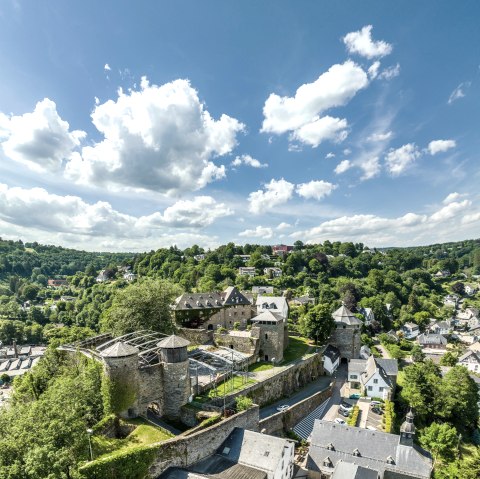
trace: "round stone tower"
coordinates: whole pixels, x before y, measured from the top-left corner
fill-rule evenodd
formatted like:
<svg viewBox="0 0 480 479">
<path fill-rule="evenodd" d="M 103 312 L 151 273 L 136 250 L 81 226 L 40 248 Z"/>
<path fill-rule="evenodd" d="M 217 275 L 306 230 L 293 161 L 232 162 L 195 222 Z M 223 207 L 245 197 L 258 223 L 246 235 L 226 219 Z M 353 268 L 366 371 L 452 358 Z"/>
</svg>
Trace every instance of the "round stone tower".
<svg viewBox="0 0 480 479">
<path fill-rule="evenodd" d="M 135 346 L 119 341 L 99 352 L 103 360 L 105 374 L 110 381 L 110 387 L 111 405 L 114 412 L 126 418 L 136 417 L 139 413 L 138 409 L 139 387 L 139 361 L 138 357 L 139 351 Z"/>
<path fill-rule="evenodd" d="M 187 351 L 187 347 L 190 343 L 189 341 L 176 335 L 172 335 L 164 339 L 157 344 L 159 350 L 160 360 L 163 365 L 164 414 L 166 416 L 175 419 L 180 418 L 180 408 L 187 403 L 189 398 L 191 389 L 190 385 L 189 364 Z"/>
</svg>

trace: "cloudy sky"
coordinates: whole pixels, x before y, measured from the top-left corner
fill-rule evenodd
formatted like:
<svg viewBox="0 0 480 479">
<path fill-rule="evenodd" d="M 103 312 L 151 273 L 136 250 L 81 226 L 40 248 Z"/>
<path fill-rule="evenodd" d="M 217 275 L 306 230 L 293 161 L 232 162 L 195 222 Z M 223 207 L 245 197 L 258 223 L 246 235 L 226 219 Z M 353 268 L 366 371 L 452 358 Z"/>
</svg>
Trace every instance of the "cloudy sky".
<svg viewBox="0 0 480 479">
<path fill-rule="evenodd" d="M 209 248 L 232 240 L 237 243 L 320 242 L 325 240 L 360 241 L 372 246 L 416 245 L 480 237 L 480 28 L 480 2 L 427 0 L 407 6 L 397 0 L 288 1 L 178 0 L 174 2 L 85 0 L 81 2 L 3 0 L 0 4 L 0 236 L 94 250 L 141 251 L 176 244 L 181 248 L 196 243 Z"/>
</svg>

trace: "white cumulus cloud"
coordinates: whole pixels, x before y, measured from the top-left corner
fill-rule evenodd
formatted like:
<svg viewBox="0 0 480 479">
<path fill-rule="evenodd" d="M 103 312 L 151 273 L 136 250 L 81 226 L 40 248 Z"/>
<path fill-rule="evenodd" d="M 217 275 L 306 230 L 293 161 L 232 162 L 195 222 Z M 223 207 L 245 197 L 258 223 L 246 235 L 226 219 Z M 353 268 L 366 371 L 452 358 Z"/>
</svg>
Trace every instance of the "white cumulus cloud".
<svg viewBox="0 0 480 479">
<path fill-rule="evenodd" d="M 92 114 L 93 124 L 105 138 L 92 146 L 87 146 L 67 164 L 65 173 L 68 178 L 83 184 L 95 184 L 114 189 L 129 188 L 154 191 L 169 194 L 198 190 L 210 182 L 225 177 L 225 167 L 216 165 L 211 159 L 230 153 L 237 144 L 236 135 L 244 129 L 244 125 L 234 118 L 224 114 L 217 120 L 213 119 L 199 99 L 197 92 L 187 80 L 176 80 L 160 86 L 150 85 L 146 78 L 142 78 L 140 90 L 126 93 L 119 89 L 117 101 L 111 100 L 96 106 Z"/>
<path fill-rule="evenodd" d="M 399 75 L 400 73 L 400 65 L 398 62 L 397 64 L 389 67 L 382 71 L 378 76 L 379 79 L 389 80 Z"/>
<path fill-rule="evenodd" d="M 378 175 L 381 169 L 380 162 L 378 157 L 371 157 L 360 162 L 359 162 L 358 166 L 362 169 L 364 173 L 361 178 L 361 180 L 366 180 L 371 179 Z"/>
<path fill-rule="evenodd" d="M 239 233 L 238 235 L 242 237 L 258 238 L 265 239 L 271 239 L 273 236 L 273 229 L 269 227 L 267 227 L 258 226 L 254 229 L 247 229 Z"/>
<path fill-rule="evenodd" d="M 387 169 L 391 175 L 396 176 L 400 175 L 408 169 L 421 155 L 418 149 L 414 143 L 411 143 L 404 145 L 397 149 L 391 149 L 385 157 L 385 161 Z"/>
<path fill-rule="evenodd" d="M 281 222 L 276 228 L 277 230 L 282 231 L 290 228 L 293 226 L 290 224 L 285 222 Z"/>
<path fill-rule="evenodd" d="M 461 198 L 463 195 L 457 192 L 453 192 L 448 195 L 447 196 L 443 201 L 443 204 L 448 204 L 453 202 Z"/>
<path fill-rule="evenodd" d="M 435 155 L 438 153 L 444 152 L 456 147 L 456 142 L 453 140 L 433 140 L 435 141 L 431 141 L 428 145 L 428 150 L 431 155 Z"/>
<path fill-rule="evenodd" d="M 292 196 L 295 185 L 287 181 L 283 179 L 277 180 L 273 179 L 265 185 L 265 189 L 256 191 L 249 194 L 248 200 L 249 202 L 249 211 L 254 214 L 259 214 L 270 210 L 276 206 L 286 203 Z"/>
<path fill-rule="evenodd" d="M 37 171 L 51 171 L 55 172 L 60 170 L 63 162 L 71 157 L 74 149 L 79 146 L 86 133 L 80 130 L 70 131 L 68 122 L 62 120 L 57 111 L 55 102 L 46 98 L 36 104 L 34 111 L 17 116 L 13 115 L 9 116 L 0 114 L 0 146 L 7 158 L 24 164 Z"/>
<path fill-rule="evenodd" d="M 349 60 L 342 64 L 335 64 L 314 82 L 300 86 L 293 97 L 282 97 L 272 92 L 266 101 L 263 109 L 264 119 L 261 131 L 279 135 L 290 131 L 290 141 L 298 141 L 316 147 L 324 140 L 342 141 L 348 133 L 346 129 L 348 125 L 346 120 L 329 116 L 321 116 L 323 112 L 332 108 L 345 105 L 359 91 L 368 85 L 368 77 L 364 70 L 353 61 Z"/>
<path fill-rule="evenodd" d="M 298 195 L 307 199 L 310 198 L 320 200 L 325 197 L 329 195 L 339 186 L 322 180 L 312 180 L 312 181 L 305 183 L 300 184 L 296 186 L 296 191 Z"/>
<path fill-rule="evenodd" d="M 336 174 L 341 174 L 345 172 L 351 168 L 353 166 L 349 160 L 342 160 L 336 167 L 334 171 L 335 171 Z"/>
<path fill-rule="evenodd" d="M 235 157 L 231 164 L 233 167 L 244 165 L 250 166 L 254 168 L 264 168 L 268 167 L 268 163 L 262 163 L 258 160 L 254 158 L 249 155 L 243 155 Z"/>
<path fill-rule="evenodd" d="M 348 33 L 343 39 L 348 52 L 352 54 L 357 54 L 365 57 L 369 59 L 383 57 L 391 53 L 393 48 L 392 45 L 384 41 L 374 41 L 372 38 L 372 25 L 368 25 L 357 31 Z"/>
</svg>

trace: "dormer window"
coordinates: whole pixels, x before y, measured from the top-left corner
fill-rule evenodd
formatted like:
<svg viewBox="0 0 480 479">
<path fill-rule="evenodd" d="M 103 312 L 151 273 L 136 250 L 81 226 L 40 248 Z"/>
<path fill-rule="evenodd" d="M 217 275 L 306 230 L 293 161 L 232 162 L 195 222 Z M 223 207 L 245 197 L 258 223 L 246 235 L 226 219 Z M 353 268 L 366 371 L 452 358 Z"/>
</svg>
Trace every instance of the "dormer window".
<svg viewBox="0 0 480 479">
<path fill-rule="evenodd" d="M 326 448 L 329 450 L 334 451 L 335 449 L 333 444 L 331 443 L 329 443 Z"/>
<path fill-rule="evenodd" d="M 353 455 L 358 457 L 361 456 L 360 452 L 356 447 L 353 452 Z"/>
<path fill-rule="evenodd" d="M 332 468 L 333 466 L 333 464 L 330 458 L 328 456 L 324 459 L 323 463 L 324 467 Z"/>
<path fill-rule="evenodd" d="M 393 456 L 388 456 L 386 460 L 387 463 L 390 464 L 395 464 L 395 462 L 393 458 L 391 457 Z"/>
</svg>

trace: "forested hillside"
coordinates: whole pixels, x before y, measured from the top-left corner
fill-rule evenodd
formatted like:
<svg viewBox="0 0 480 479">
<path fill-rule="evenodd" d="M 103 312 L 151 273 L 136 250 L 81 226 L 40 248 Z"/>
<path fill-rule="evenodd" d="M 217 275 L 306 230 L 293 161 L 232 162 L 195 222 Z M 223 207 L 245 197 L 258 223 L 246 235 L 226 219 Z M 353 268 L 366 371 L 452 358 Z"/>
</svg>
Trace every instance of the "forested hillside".
<svg viewBox="0 0 480 479">
<path fill-rule="evenodd" d="M 317 245 L 305 245 L 299 241 L 295 243 L 293 251 L 283 257 L 273 255 L 271 246 L 251 245 L 237 246 L 231 243 L 208 252 L 195 245 L 182 251 L 175 247 L 135 255 L 127 253 L 93 253 L 31 243 L 0 241 L 0 341 L 41 342 L 71 340 L 98 332 L 115 295 L 129 284 L 122 276 L 125 271 L 134 272 L 140 285 L 145 278 L 166 280 L 176 285 L 175 292 L 220 290 L 231 284 L 245 291 L 256 285 L 272 285 L 276 294 L 285 294 L 290 297 L 306 295 L 314 298 L 316 302 L 334 307 L 342 300 L 355 312 L 362 307 L 372 308 L 376 318 L 386 330 L 412 320 L 421 325 L 431 317 L 443 318 L 451 313 L 443 306 L 442 298 L 456 282 L 471 280 L 472 275 L 480 273 L 480 240 L 470 240 L 459 242 L 412 248 L 376 250 L 359 244 L 326 241 Z M 46 287 L 49 278 L 66 278 L 69 285 L 54 289 Z M 300 320 L 307 315 L 308 305 L 292 309 L 292 320 Z M 256 277 L 238 275 L 238 267 L 249 266 L 256 268 Z M 264 268 L 278 266 L 283 274 L 275 278 L 264 274 Z M 436 272 L 447 270 L 452 275 L 447 279 L 439 280 L 434 277 Z M 105 270 L 107 281 L 97 283 L 96 278 L 100 270 Z"/>
</svg>

